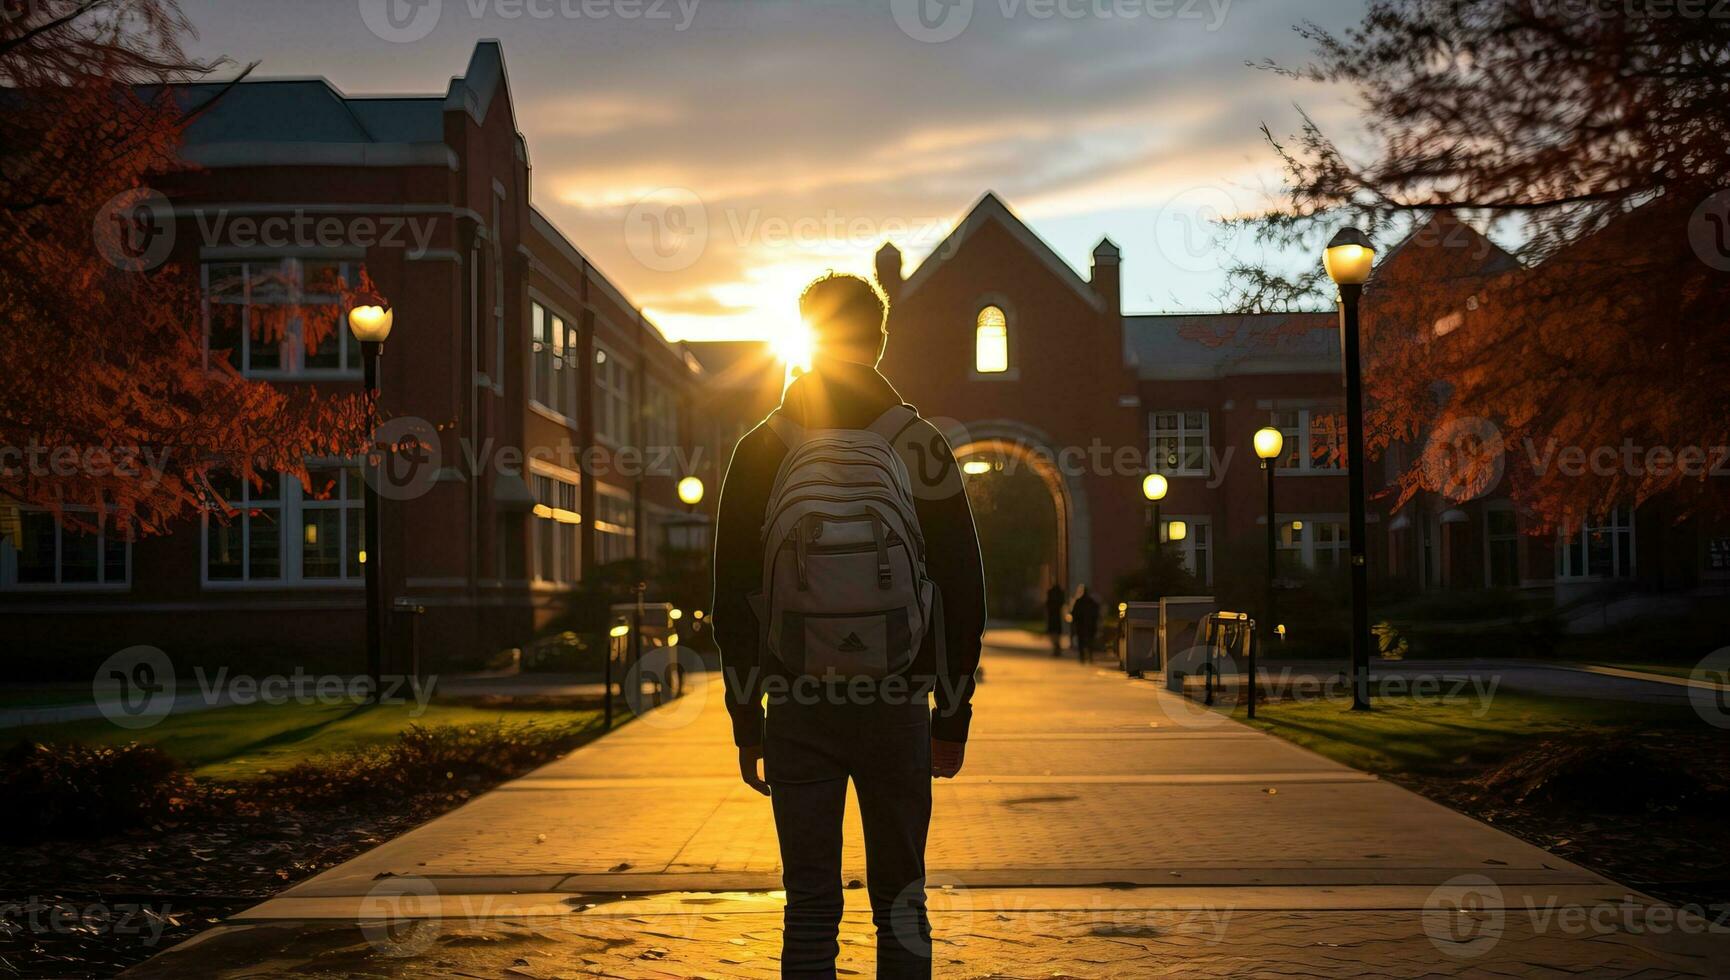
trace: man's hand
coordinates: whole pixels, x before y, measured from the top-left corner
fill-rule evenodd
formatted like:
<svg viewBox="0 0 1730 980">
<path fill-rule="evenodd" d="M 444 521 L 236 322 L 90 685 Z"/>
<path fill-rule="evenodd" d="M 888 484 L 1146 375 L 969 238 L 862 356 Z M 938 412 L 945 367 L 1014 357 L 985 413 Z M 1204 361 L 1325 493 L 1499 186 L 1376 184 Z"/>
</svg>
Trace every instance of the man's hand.
<svg viewBox="0 0 1730 980">
<path fill-rule="evenodd" d="M 761 745 L 739 747 L 739 764 L 741 777 L 746 784 L 762 795 L 767 796 L 771 795 L 771 788 L 759 771 L 763 753 Z"/>
<path fill-rule="evenodd" d="M 953 778 L 958 774 L 963 765 L 966 743 L 946 741 L 934 738 L 931 742 L 932 774 L 934 778 Z"/>
</svg>

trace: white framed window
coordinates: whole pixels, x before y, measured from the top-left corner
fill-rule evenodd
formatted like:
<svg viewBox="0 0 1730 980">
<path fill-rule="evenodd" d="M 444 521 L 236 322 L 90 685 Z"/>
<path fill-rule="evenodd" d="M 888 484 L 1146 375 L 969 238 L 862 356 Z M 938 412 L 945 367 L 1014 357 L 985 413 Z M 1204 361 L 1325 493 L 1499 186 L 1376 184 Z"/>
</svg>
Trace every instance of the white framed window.
<svg viewBox="0 0 1730 980">
<path fill-rule="evenodd" d="M 336 310 L 341 298 L 333 291 L 338 280 L 349 281 L 354 269 L 350 262 L 304 258 L 285 258 L 226 262 L 205 262 L 201 269 L 204 296 L 207 353 L 227 352 L 228 362 L 248 378 L 360 378 L 362 369 L 359 345 Z M 314 340 L 303 315 L 305 308 L 329 306 L 333 317 L 324 334 Z"/>
<path fill-rule="evenodd" d="M 1348 526 L 1339 521 L 1298 518 L 1283 522 L 1278 526 L 1276 536 L 1276 564 L 1283 575 L 1294 575 L 1300 570 L 1324 571 L 1348 567 L 1350 554 Z"/>
<path fill-rule="evenodd" d="M 675 448 L 679 446 L 678 402 L 674 389 L 647 375 L 644 380 L 644 447 L 650 451 L 652 460 L 658 450 Z"/>
<path fill-rule="evenodd" d="M 1277 410 L 1271 414 L 1271 425 L 1279 429 L 1284 437 L 1285 455 L 1280 464 L 1281 470 L 1301 472 L 1342 472 L 1346 469 L 1345 446 L 1345 417 L 1343 411 L 1325 408 Z"/>
<path fill-rule="evenodd" d="M 211 485 L 235 513 L 226 519 L 207 509 L 203 516 L 203 586 L 216 588 L 251 585 L 359 585 L 364 581 L 365 513 L 363 479 L 358 465 L 338 461 L 309 464 L 309 487 L 283 474 L 267 474 L 258 486 L 231 476 L 212 476 Z"/>
<path fill-rule="evenodd" d="M 309 466 L 310 487 L 304 489 L 294 480 L 290 497 L 299 505 L 296 523 L 285 526 L 300 528 L 293 532 L 298 540 L 300 575 L 305 580 L 360 580 L 363 575 L 362 560 L 365 544 L 365 513 L 363 477 L 358 466 Z"/>
<path fill-rule="evenodd" d="M 1158 411 L 1150 413 L 1150 452 L 1153 471 L 1168 475 L 1206 476 L 1208 468 L 1208 414 L 1204 411 Z"/>
<path fill-rule="evenodd" d="M 533 509 L 534 543 L 531 576 L 537 582 L 565 584 L 576 584 L 581 578 L 580 515 L 578 511 L 578 487 L 576 482 L 548 474 L 536 473 L 533 477 L 533 491 L 537 502 Z"/>
<path fill-rule="evenodd" d="M 576 327 L 568 320 L 538 302 L 530 302 L 530 326 L 531 402 L 569 421 L 575 422 L 578 405 L 578 375 L 580 354 Z"/>
<path fill-rule="evenodd" d="M 605 564 L 635 557 L 635 521 L 632 500 L 627 492 L 597 485 L 595 497 L 597 512 L 594 524 L 596 543 L 596 561 Z"/>
<path fill-rule="evenodd" d="M 1576 531 L 1562 533 L 1558 539 L 1556 575 L 1560 579 L 1631 579 L 1635 572 L 1635 539 L 1632 508 L 1618 507 L 1609 514 L 1596 520 L 1586 522 Z"/>
<path fill-rule="evenodd" d="M 19 506 L 12 515 L 16 522 L 11 534 L 0 534 L 0 589 L 126 589 L 131 583 L 131 546 L 119 529 L 106 525 L 94 533 L 65 527 L 50 511 Z M 80 512 L 95 513 L 85 508 L 68 508 Z"/>
<path fill-rule="evenodd" d="M 607 348 L 597 345 L 595 350 L 594 385 L 596 435 L 616 446 L 631 445 L 633 430 L 635 372 L 625 360 Z"/>
<path fill-rule="evenodd" d="M 1010 367 L 1010 354 L 1007 316 L 1001 307 L 994 305 L 987 305 L 980 310 L 976 317 L 975 328 L 975 373 L 983 375 L 1008 373 Z"/>
<path fill-rule="evenodd" d="M 1200 518 L 1179 517 L 1171 519 L 1184 521 L 1187 526 L 1185 539 L 1179 543 L 1184 565 L 1200 584 L 1211 585 L 1213 581 L 1211 518 Z"/>
</svg>

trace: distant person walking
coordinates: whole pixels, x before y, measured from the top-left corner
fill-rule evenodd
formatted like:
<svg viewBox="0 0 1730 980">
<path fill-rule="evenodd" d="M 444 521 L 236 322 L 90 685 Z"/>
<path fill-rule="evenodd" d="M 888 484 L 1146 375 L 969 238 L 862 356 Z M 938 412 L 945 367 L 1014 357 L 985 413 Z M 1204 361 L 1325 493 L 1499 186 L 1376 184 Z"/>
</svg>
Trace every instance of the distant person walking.
<svg viewBox="0 0 1730 980">
<path fill-rule="evenodd" d="M 1078 653 L 1079 660 L 1084 663 L 1090 662 L 1099 618 L 1100 604 L 1090 595 L 1087 585 L 1081 585 L 1070 610 L 1073 641 Z"/>
<path fill-rule="evenodd" d="M 1061 656 L 1066 600 L 1065 592 L 1061 584 L 1053 584 L 1047 593 L 1045 602 L 1046 618 L 1046 631 L 1050 640 L 1053 657 Z"/>
<path fill-rule="evenodd" d="M 782 976 L 834 978 L 842 912 L 843 813 L 851 778 L 859 800 L 867 864 L 867 889 L 877 936 L 879 978 L 929 978 L 932 967 L 924 865 L 933 778 L 953 778 L 962 767 L 985 617 L 984 581 L 975 527 L 953 452 L 939 431 L 919 416 L 875 369 L 883 349 L 887 304 L 880 291 L 858 277 L 832 275 L 813 281 L 800 298 L 801 315 L 813 332 L 813 370 L 790 384 L 778 409 L 740 440 L 725 477 L 716 532 L 714 622 L 742 780 L 771 799 L 780 846 L 786 900 Z"/>
</svg>

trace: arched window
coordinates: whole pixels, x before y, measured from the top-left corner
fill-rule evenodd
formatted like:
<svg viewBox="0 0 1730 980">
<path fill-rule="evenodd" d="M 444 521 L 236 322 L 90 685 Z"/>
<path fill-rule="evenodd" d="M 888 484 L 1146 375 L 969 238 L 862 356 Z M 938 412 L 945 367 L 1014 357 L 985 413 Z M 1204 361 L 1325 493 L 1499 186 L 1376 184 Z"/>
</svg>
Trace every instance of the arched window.
<svg viewBox="0 0 1730 980">
<path fill-rule="evenodd" d="M 975 372 L 982 374 L 1005 373 L 1009 368 L 1009 357 L 1007 319 L 1002 309 L 993 304 L 983 308 L 977 316 L 975 336 L 976 352 Z"/>
</svg>

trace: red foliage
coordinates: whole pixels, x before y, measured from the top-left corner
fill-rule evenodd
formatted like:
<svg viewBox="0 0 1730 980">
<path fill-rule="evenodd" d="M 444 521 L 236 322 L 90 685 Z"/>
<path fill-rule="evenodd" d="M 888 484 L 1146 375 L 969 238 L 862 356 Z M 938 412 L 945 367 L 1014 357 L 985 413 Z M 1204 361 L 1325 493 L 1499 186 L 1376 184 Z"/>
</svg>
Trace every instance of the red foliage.
<svg viewBox="0 0 1730 980">
<path fill-rule="evenodd" d="M 1730 485 L 1711 471 L 1730 442 L 1730 278 L 1725 230 L 1730 220 L 1730 42 L 1730 19 L 1656 0 L 1571 5 L 1521 0 L 1370 0 L 1361 24 L 1339 35 L 1304 24 L 1317 58 L 1291 76 L 1349 86 L 1363 106 L 1361 152 L 1348 153 L 1308 118 L 1290 146 L 1274 143 L 1287 168 L 1289 202 L 1246 220 L 1263 241 L 1314 251 L 1341 225 L 1356 224 L 1386 248 L 1415 228 L 1413 239 L 1376 273 L 1365 298 L 1370 451 L 1464 429 L 1499 437 L 1504 453 L 1455 454 L 1454 461 L 1506 471 L 1504 489 L 1542 523 L 1565 524 L 1661 496 L 1670 516 L 1730 514 Z M 1332 288 L 1312 270 L 1294 279 L 1248 266 L 1232 272 L 1244 309 L 1292 308 L 1305 298 L 1332 299 Z M 1438 485 L 1435 455 L 1418 453 L 1401 477 L 1402 499 Z M 1454 218 L 1454 212 L 1502 233 L 1512 257 Z M 1475 487 L 1476 473 L 1456 473 L 1449 479 Z"/>
<path fill-rule="evenodd" d="M 9 252 L 0 267 L 0 453 L 0 499 L 49 508 L 71 527 L 114 521 L 128 533 L 161 533 L 211 499 L 205 475 L 215 468 L 253 475 L 279 469 L 304 476 L 306 457 L 350 455 L 362 447 L 365 417 L 360 396 L 281 388 L 241 377 L 221 356 L 206 357 L 198 270 L 172 264 L 140 271 L 110 260 L 101 240 L 116 201 L 138 196 L 151 177 L 181 168 L 176 153 L 187 120 L 161 86 L 204 76 L 221 66 L 188 62 L 178 43 L 191 29 L 171 0 L 124 0 L 114 3 L 34 0 L 21 18 L 0 21 L 0 228 Z M 314 308 L 278 307 L 258 328 L 280 332 L 285 316 L 302 317 L 310 344 L 341 328 L 341 312 L 369 282 L 325 285 L 339 300 Z"/>
</svg>

